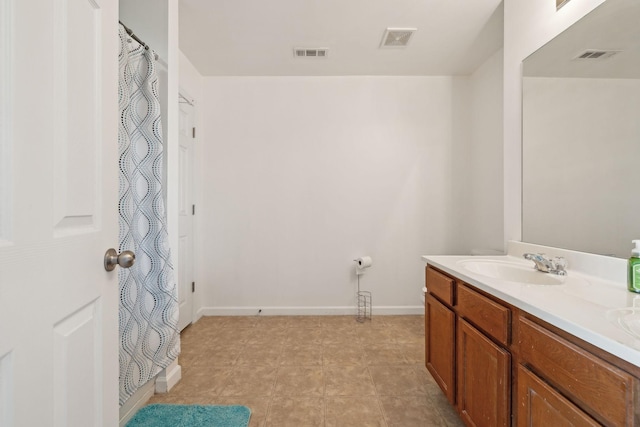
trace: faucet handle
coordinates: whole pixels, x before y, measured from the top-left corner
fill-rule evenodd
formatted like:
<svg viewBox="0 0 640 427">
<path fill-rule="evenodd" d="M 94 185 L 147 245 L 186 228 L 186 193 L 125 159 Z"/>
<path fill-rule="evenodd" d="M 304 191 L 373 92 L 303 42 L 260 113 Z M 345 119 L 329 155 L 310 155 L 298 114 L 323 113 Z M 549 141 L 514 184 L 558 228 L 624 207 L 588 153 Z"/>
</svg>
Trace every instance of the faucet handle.
<svg viewBox="0 0 640 427">
<path fill-rule="evenodd" d="M 563 276 L 567 274 L 566 269 L 568 264 L 566 259 L 563 257 L 554 257 L 551 261 L 552 265 L 552 269 L 549 271 L 551 272 L 558 275 L 562 275 Z"/>
<path fill-rule="evenodd" d="M 568 265 L 567 260 L 563 257 L 554 257 L 553 260 L 554 265 L 559 269 L 566 269 Z"/>
</svg>

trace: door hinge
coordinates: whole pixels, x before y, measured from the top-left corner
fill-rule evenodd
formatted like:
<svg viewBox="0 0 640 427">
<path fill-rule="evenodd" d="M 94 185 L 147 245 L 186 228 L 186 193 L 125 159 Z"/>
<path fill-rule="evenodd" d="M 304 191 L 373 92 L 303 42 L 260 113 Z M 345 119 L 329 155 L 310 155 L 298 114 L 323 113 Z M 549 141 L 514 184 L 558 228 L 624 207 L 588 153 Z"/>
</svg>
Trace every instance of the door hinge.
<svg viewBox="0 0 640 427">
<path fill-rule="evenodd" d="M 192 215 L 195 215 L 195 204 L 193 204 L 192 207 Z"/>
<path fill-rule="evenodd" d="M 192 288 L 191 286 L 192 290 L 192 293 L 195 292 L 195 282 L 192 282 Z"/>
<path fill-rule="evenodd" d="M 196 129 L 194 126 L 192 129 L 192 138 L 195 138 L 196 136 Z"/>
</svg>

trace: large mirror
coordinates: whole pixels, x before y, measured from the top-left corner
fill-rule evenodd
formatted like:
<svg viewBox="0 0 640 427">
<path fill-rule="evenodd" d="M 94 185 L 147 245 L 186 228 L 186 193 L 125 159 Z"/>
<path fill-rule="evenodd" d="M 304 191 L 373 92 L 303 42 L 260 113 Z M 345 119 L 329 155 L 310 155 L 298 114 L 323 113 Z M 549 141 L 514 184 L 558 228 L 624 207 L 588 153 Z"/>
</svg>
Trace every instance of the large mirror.
<svg viewBox="0 0 640 427">
<path fill-rule="evenodd" d="M 523 64 L 523 241 L 581 251 L 627 258 L 630 254 L 632 239 L 640 239 L 640 2 L 636 0 L 607 0 L 600 6 L 527 58 Z"/>
</svg>

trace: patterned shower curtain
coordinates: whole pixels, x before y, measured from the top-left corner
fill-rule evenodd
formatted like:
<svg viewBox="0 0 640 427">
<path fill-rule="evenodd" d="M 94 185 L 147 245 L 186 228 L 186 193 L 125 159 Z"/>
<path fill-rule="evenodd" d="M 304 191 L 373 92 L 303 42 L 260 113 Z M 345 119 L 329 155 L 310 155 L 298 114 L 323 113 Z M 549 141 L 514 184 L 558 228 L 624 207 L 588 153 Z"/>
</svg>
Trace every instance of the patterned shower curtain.
<svg viewBox="0 0 640 427">
<path fill-rule="evenodd" d="M 120 346 L 120 406 L 138 389 L 152 379 L 179 355 L 178 311 L 177 290 L 173 275 L 166 225 L 165 202 L 163 196 L 163 144 L 158 93 L 158 80 L 154 67 L 154 53 L 130 38 L 120 24 L 119 83 L 119 99 L 120 119 L 118 136 L 120 181 L 119 198 L 119 251 L 132 250 L 136 255 L 135 265 L 128 269 L 119 269 L 120 297 L 119 320 Z"/>
</svg>

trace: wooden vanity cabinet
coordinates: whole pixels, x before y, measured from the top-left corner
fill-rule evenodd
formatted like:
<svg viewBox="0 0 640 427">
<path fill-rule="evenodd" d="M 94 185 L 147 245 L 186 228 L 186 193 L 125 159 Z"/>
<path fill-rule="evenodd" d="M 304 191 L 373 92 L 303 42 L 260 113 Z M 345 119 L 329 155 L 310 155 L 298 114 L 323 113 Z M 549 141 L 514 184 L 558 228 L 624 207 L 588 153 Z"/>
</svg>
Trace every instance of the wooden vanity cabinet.
<svg viewBox="0 0 640 427">
<path fill-rule="evenodd" d="M 487 427 L 506 426 L 510 425 L 511 375 L 511 356 L 506 349 L 509 335 L 510 310 L 429 266 L 426 270 L 426 284 L 428 291 L 425 301 L 425 332 L 426 366 L 450 402 L 455 405 L 465 423 L 470 426 Z"/>
<path fill-rule="evenodd" d="M 562 426 L 640 426 L 640 368 L 610 354 L 493 296 L 427 265 L 426 274 L 427 295 L 425 301 L 426 366 L 467 426 L 557 427 Z"/>
</svg>

